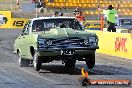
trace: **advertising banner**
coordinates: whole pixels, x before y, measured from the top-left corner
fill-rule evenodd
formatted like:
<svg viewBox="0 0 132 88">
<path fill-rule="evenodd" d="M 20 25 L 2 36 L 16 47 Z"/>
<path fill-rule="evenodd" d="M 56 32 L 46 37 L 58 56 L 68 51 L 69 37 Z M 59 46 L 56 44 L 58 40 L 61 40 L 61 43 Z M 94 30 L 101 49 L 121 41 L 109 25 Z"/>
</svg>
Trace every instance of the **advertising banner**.
<svg viewBox="0 0 132 88">
<path fill-rule="evenodd" d="M 15 28 L 20 28 L 20 29 L 24 27 L 25 23 L 30 19 L 22 18 L 12 18 L 12 16 L 11 11 L 0 11 L 0 28 L 12 28 L 10 29 Z"/>
<path fill-rule="evenodd" d="M 11 26 L 11 11 L 0 11 L 0 28 L 10 28 Z"/>
<path fill-rule="evenodd" d="M 128 33 L 117 33 L 109 32 L 95 31 L 87 30 L 87 32 L 96 32 L 97 36 L 98 34 L 99 40 L 99 49 L 96 51 L 99 53 L 106 54 L 114 56 L 122 57 L 123 58 L 132 59 L 132 34 Z"/>
<path fill-rule="evenodd" d="M 11 25 L 12 27 L 10 28 L 21 28 L 19 29 L 24 28 L 24 24 L 25 25 L 28 20 L 29 22 L 29 19 L 21 18 L 12 18 L 12 21 Z"/>
</svg>

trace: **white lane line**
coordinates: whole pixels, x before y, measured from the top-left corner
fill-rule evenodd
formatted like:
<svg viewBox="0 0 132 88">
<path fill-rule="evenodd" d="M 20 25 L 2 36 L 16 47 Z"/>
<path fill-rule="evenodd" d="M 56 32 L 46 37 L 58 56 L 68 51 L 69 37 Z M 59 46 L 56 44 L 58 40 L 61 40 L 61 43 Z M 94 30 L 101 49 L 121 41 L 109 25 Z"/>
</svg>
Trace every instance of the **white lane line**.
<svg viewBox="0 0 132 88">
<path fill-rule="evenodd" d="M 40 74 L 36 74 L 23 68 L 21 68 L 22 72 L 23 70 L 24 72 L 34 76 L 42 79 L 46 80 L 55 84 L 58 84 L 56 82 L 44 77 L 39 75 Z"/>
</svg>

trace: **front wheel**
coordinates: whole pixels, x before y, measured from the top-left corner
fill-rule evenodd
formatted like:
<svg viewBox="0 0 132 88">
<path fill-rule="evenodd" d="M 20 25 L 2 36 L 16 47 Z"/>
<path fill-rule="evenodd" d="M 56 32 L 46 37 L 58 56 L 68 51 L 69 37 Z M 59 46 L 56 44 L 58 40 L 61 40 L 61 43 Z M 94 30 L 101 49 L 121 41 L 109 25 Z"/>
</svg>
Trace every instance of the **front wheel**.
<svg viewBox="0 0 132 88">
<path fill-rule="evenodd" d="M 33 63 L 35 70 L 38 71 L 41 69 L 42 64 L 41 59 L 36 52 L 33 57 L 33 61 L 34 59 Z"/>
<path fill-rule="evenodd" d="M 95 53 L 93 54 L 89 54 L 89 55 L 85 57 L 86 64 L 89 69 L 92 69 L 94 67 L 95 63 Z"/>
</svg>

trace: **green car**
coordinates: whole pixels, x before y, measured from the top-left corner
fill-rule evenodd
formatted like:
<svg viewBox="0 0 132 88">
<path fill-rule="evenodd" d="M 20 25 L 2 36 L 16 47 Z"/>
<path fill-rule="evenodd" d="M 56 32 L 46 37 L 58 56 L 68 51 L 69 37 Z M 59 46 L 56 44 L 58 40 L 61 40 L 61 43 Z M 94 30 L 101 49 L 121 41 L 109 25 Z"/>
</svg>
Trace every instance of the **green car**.
<svg viewBox="0 0 132 88">
<path fill-rule="evenodd" d="M 29 66 L 29 64 L 33 63 L 35 70 L 38 71 L 41 69 L 42 63 L 46 63 L 51 62 L 55 60 L 60 60 L 64 63 L 66 68 L 71 68 L 75 67 L 76 60 L 81 61 L 85 61 L 89 69 L 93 68 L 95 64 L 95 50 L 99 48 L 98 43 L 98 38 L 96 34 L 94 33 L 89 33 L 85 31 L 83 27 L 77 19 L 73 17 L 42 17 L 38 18 L 34 18 L 30 20 L 26 23 L 21 35 L 16 39 L 14 44 L 15 54 L 16 52 L 19 56 L 19 65 L 22 66 Z"/>
</svg>

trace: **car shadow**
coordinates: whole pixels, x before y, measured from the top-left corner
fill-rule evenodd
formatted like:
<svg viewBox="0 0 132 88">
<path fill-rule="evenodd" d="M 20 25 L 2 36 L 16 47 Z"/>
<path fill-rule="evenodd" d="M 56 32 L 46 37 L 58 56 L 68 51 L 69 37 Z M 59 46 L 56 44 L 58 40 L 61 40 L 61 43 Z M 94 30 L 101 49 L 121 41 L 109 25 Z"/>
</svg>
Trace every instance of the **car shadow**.
<svg viewBox="0 0 132 88">
<path fill-rule="evenodd" d="M 77 75 L 81 75 L 81 68 L 84 67 L 87 72 L 88 70 L 88 74 L 91 75 L 130 75 L 128 74 L 132 75 L 132 70 L 127 68 L 122 67 L 118 67 L 105 65 L 94 65 L 96 66 L 92 69 L 88 69 L 86 65 L 84 64 L 77 64 L 75 68 L 65 68 L 65 66 L 63 65 L 44 65 L 43 64 L 42 69 L 39 73 L 51 73 L 62 74 Z"/>
<path fill-rule="evenodd" d="M 76 75 L 81 75 L 81 68 L 76 67 L 74 68 L 67 68 L 63 65 L 42 65 L 42 69 L 41 67 L 42 70 L 38 73 L 52 73 L 63 74 Z M 88 73 L 90 74 L 94 74 L 96 73 L 90 72 Z"/>
</svg>

